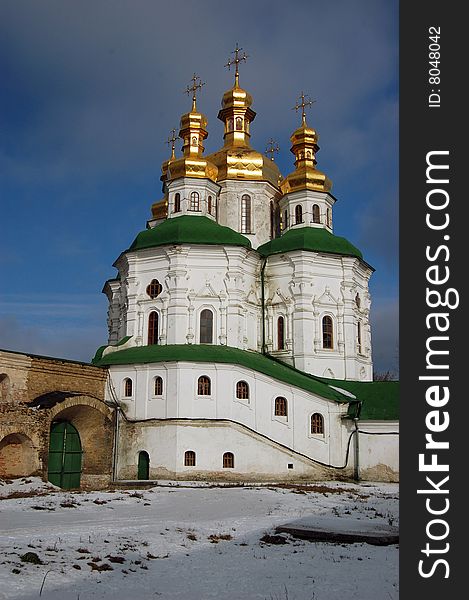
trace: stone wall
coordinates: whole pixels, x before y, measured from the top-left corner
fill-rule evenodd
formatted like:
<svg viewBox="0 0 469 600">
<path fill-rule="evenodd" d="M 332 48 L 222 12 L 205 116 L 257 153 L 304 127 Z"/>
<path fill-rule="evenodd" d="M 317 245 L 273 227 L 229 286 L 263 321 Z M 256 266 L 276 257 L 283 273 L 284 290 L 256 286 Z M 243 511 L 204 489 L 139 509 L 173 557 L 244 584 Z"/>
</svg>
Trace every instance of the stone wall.
<svg viewBox="0 0 469 600">
<path fill-rule="evenodd" d="M 0 477 L 10 477 L 38 475 L 47 480 L 50 426 L 54 421 L 63 420 L 72 423 L 79 432 L 83 451 L 81 486 L 90 488 L 104 487 L 110 483 L 112 476 L 112 461 L 114 422 L 113 410 L 104 403 L 104 394 L 107 371 L 89 364 L 5 351 L 0 352 Z"/>
</svg>

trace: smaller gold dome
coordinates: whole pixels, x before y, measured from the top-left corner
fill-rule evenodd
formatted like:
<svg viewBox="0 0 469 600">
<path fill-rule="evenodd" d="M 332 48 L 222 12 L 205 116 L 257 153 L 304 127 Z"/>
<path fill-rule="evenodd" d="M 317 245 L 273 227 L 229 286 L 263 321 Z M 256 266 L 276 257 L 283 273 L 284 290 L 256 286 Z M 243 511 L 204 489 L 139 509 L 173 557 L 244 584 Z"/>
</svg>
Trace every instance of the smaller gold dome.
<svg viewBox="0 0 469 600">
<path fill-rule="evenodd" d="M 239 108 L 249 108 L 252 104 L 253 100 L 251 95 L 246 91 L 240 87 L 236 83 L 233 87 L 225 92 L 222 98 L 222 109 Z"/>
<path fill-rule="evenodd" d="M 303 114 L 302 125 L 294 131 L 290 138 L 292 144 L 291 151 L 295 156 L 295 165 L 296 169 L 285 178 L 280 185 L 281 189 L 284 194 L 290 193 L 295 191 L 307 189 L 326 192 L 330 191 L 332 187 L 332 182 L 327 176 L 316 168 L 317 161 L 315 155 L 319 149 L 318 142 L 319 137 L 315 129 L 308 126 Z"/>
</svg>

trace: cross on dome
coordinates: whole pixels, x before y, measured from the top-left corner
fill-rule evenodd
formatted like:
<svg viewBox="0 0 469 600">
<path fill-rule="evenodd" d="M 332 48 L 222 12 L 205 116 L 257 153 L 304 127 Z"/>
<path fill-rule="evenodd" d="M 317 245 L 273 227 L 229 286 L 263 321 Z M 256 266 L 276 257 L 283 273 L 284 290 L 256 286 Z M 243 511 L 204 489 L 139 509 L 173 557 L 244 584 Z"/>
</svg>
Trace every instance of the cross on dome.
<svg viewBox="0 0 469 600">
<path fill-rule="evenodd" d="M 235 64 L 235 87 L 238 87 L 239 83 L 239 63 L 247 61 L 248 55 L 243 51 L 243 56 L 239 56 L 239 54 L 243 49 L 239 47 L 237 42 L 235 49 L 231 54 L 235 54 L 235 58 L 233 60 L 230 56 L 226 65 L 230 71 L 231 65 Z"/>
<path fill-rule="evenodd" d="M 268 155 L 270 154 L 270 158 L 273 162 L 274 160 L 274 153 L 279 152 L 280 149 L 278 143 L 277 143 L 271 138 L 268 142 L 265 153 Z"/>
<path fill-rule="evenodd" d="M 315 100 L 307 99 L 308 97 L 309 96 L 305 95 L 303 91 L 302 91 L 300 96 L 296 102 L 295 106 L 291 109 L 297 112 L 301 107 L 302 111 L 302 124 L 306 124 L 306 117 L 305 108 L 310 107 L 317 101 Z M 301 100 L 301 103 L 299 103 L 299 100 Z"/>
<path fill-rule="evenodd" d="M 171 143 L 171 158 L 175 158 L 175 141 L 179 138 L 176 134 L 176 129 L 173 128 L 170 133 L 171 134 L 168 138 L 166 142 L 169 146 Z"/>
<path fill-rule="evenodd" d="M 185 91 L 188 95 L 191 93 L 193 94 L 192 101 L 192 111 L 195 112 L 196 110 L 196 98 L 197 90 L 201 89 L 205 84 L 205 82 L 202 82 L 201 78 L 194 73 L 191 79 L 193 85 L 188 85 Z"/>
</svg>

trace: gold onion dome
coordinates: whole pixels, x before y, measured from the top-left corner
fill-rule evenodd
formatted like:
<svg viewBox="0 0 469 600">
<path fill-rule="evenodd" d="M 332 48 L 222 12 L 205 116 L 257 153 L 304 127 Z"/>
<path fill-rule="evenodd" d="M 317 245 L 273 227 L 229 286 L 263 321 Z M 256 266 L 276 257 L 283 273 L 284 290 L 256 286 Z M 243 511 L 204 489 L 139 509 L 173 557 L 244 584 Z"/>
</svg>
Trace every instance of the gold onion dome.
<svg viewBox="0 0 469 600">
<path fill-rule="evenodd" d="M 196 91 L 204 85 L 195 74 L 192 79 L 193 83 L 192 87 L 188 87 L 186 91 L 193 94 L 191 111 L 181 116 L 180 125 L 179 137 L 184 141 L 182 149 L 184 155 L 179 158 L 174 158 L 173 156 L 162 164 L 162 171 L 165 181 L 177 179 L 182 177 L 201 178 L 209 178 L 216 182 L 218 169 L 211 161 L 203 157 L 204 146 L 203 141 L 208 137 L 207 126 L 207 117 L 197 111 L 196 100 Z"/>
<path fill-rule="evenodd" d="M 253 149 L 250 144 L 250 124 L 255 119 L 256 113 L 251 109 L 252 97 L 248 92 L 239 86 L 239 79 L 238 64 L 248 58 L 245 54 L 240 58 L 239 53 L 242 49 L 236 46 L 234 60 L 230 60 L 226 66 L 236 65 L 234 86 L 225 92 L 222 98 L 222 107 L 218 114 L 218 118 L 224 123 L 224 147 L 207 157 L 218 167 L 218 180 L 237 179 L 268 181 L 278 188 L 282 176 L 277 166 L 272 160 Z"/>
<path fill-rule="evenodd" d="M 285 194 L 301 190 L 307 189 L 325 192 L 329 192 L 332 187 L 332 181 L 323 173 L 316 168 L 317 161 L 315 156 L 319 148 L 318 143 L 319 137 L 315 129 L 308 126 L 304 110 L 306 106 L 309 106 L 314 102 L 309 100 L 305 104 L 305 95 L 301 94 L 302 104 L 297 104 L 294 108 L 297 110 L 302 107 L 302 123 L 300 127 L 294 131 L 290 138 L 292 144 L 291 151 L 295 156 L 295 165 L 296 169 L 285 178 L 281 184 L 281 191 Z"/>
</svg>

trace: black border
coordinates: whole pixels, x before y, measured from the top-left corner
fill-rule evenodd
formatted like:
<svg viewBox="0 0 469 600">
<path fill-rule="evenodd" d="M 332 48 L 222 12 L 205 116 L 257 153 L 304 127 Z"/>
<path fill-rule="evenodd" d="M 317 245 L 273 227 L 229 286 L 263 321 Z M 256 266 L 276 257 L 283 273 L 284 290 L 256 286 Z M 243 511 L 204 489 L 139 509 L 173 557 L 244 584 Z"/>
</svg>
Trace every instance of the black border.
<svg viewBox="0 0 469 600">
<path fill-rule="evenodd" d="M 466 425 L 469 403 L 469 381 L 463 376 L 468 369 L 464 344 L 469 336 L 469 324 L 465 321 L 466 305 L 465 282 L 468 233 L 464 213 L 469 201 L 462 190 L 465 174 L 469 167 L 465 159 L 467 152 L 463 140 L 467 127 L 462 108 L 464 97 L 468 31 L 463 33 L 465 26 L 460 3 L 429 0 L 422 2 L 400 2 L 400 376 L 401 384 L 400 493 L 400 597 L 406 600 L 420 593 L 423 600 L 464 597 L 467 593 L 463 578 L 465 557 L 466 495 Z M 436 508 L 438 499 L 443 507 L 443 497 L 449 498 L 450 508 L 443 517 L 449 525 L 449 536 L 440 542 L 431 542 L 426 536 L 426 525 L 434 517 L 427 512 L 425 502 L 428 496 L 416 493 L 418 489 L 429 489 L 425 477 L 433 474 L 419 472 L 419 454 L 425 451 L 426 416 L 431 407 L 427 404 L 425 394 L 429 381 L 419 381 L 419 376 L 429 374 L 426 368 L 427 338 L 435 333 L 427 329 L 425 320 L 428 313 L 433 311 L 426 304 L 426 270 L 430 264 L 425 255 L 426 247 L 436 248 L 441 243 L 449 245 L 450 255 L 447 263 L 440 259 L 439 264 L 450 266 L 450 279 L 446 286 L 458 290 L 460 303 L 457 309 L 447 310 L 450 320 L 448 354 L 441 362 L 449 365 L 449 384 L 450 399 L 444 410 L 449 412 L 450 426 L 437 439 L 449 441 L 449 450 L 440 450 L 438 461 L 449 463 L 449 473 L 433 473 L 436 483 L 449 474 L 448 495 L 434 495 Z M 426 181 L 426 154 L 433 150 L 449 150 L 449 184 L 444 186 L 450 196 L 449 212 L 450 224 L 444 232 L 431 231 L 426 225 L 426 196 L 430 186 Z M 441 28 L 440 59 L 441 82 L 438 86 L 429 84 L 429 30 L 432 26 Z M 430 572 L 432 563 L 440 557 L 448 561 L 449 578 L 444 564 L 437 565 L 432 576 L 425 578 L 418 573 L 419 561 L 425 559 L 424 571 Z M 440 89 L 441 101 L 440 108 L 429 108 L 428 97 L 432 87 Z M 433 548 L 442 548 L 449 542 L 448 552 L 427 557 L 421 552 L 429 540 Z M 448 234 L 451 240 L 443 241 L 443 234 Z"/>
</svg>

